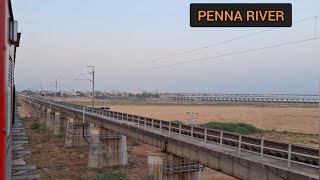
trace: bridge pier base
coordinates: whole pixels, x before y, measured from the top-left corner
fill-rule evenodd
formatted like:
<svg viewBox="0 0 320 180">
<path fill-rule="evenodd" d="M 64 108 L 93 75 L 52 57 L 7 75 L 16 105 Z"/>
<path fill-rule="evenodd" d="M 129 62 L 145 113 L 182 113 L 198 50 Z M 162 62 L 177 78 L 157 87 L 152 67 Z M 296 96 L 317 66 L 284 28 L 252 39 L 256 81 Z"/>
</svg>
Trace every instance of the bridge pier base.
<svg viewBox="0 0 320 180">
<path fill-rule="evenodd" d="M 39 117 L 40 117 L 41 107 L 39 104 L 35 104 L 37 105 L 31 106 L 32 107 L 28 106 L 25 107 L 29 107 L 28 108 L 29 111 L 29 108 L 31 108 L 32 108 L 31 111 L 35 113 L 33 114 Z M 19 100 L 18 102 L 20 102 Z"/>
<path fill-rule="evenodd" d="M 172 155 L 172 154 L 168 155 L 161 153 L 150 153 L 152 154 L 148 154 L 148 171 L 147 175 L 148 175 L 147 179 L 160 180 L 186 180 L 184 179 L 193 180 L 201 180 L 202 175 L 201 177 L 202 166 L 197 163 Z"/>
<path fill-rule="evenodd" d="M 55 112 L 54 127 L 53 134 L 56 135 L 61 135 L 65 134 L 66 127 L 67 125 L 66 121 L 65 116 L 63 113 L 59 112 Z"/>
<path fill-rule="evenodd" d="M 162 180 L 163 178 L 163 169 L 164 159 L 166 155 L 163 153 L 148 153 L 148 158 L 147 163 L 148 161 L 147 179 L 158 180 Z"/>
<path fill-rule="evenodd" d="M 54 123 L 55 113 L 49 108 L 48 110 L 47 108 L 46 121 L 46 127 L 51 130 L 55 129 L 54 128 Z"/>
<path fill-rule="evenodd" d="M 38 115 L 39 117 L 40 115 L 41 109 L 41 105 L 39 104 L 37 104 L 37 106 L 35 108 Z"/>
<path fill-rule="evenodd" d="M 43 106 L 42 105 L 39 111 L 39 117 L 40 123 L 45 124 L 46 122 L 46 108 Z"/>
<path fill-rule="evenodd" d="M 90 127 L 91 138 L 89 155 L 88 162 L 88 167 L 93 168 L 101 168 L 105 167 L 127 165 L 128 163 L 126 136 L 121 135 L 117 133 L 107 130 L 97 125 L 91 124 Z"/>
<path fill-rule="evenodd" d="M 65 146 L 68 147 L 83 147 L 88 146 L 90 141 L 89 132 L 89 124 L 87 123 L 83 124 L 80 120 L 73 117 L 69 117 L 67 123 L 66 135 Z"/>
</svg>

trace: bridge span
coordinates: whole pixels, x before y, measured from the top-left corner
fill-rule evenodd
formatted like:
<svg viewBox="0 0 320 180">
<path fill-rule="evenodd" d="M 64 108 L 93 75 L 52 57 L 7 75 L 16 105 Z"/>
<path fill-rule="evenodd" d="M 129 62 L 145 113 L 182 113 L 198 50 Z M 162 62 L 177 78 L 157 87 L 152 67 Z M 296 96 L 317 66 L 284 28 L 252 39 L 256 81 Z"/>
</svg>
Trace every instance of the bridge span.
<svg viewBox="0 0 320 180">
<path fill-rule="evenodd" d="M 272 97 L 265 96 L 267 97 L 261 96 L 245 96 L 225 95 L 217 95 L 213 96 L 180 96 L 166 97 L 166 99 L 178 101 L 197 101 L 226 102 L 231 102 L 252 103 L 268 103 L 289 104 L 319 104 L 319 98 L 317 97 L 282 97 L 274 96 L 276 97 L 270 96 Z"/>
<path fill-rule="evenodd" d="M 260 180 L 281 180 L 285 179 L 292 180 L 307 180 L 319 178 L 319 152 L 318 148 L 308 147 L 303 145 L 283 143 L 261 138 L 261 139 L 243 135 L 210 129 L 191 126 L 178 123 L 165 121 L 157 119 L 119 112 L 99 110 L 77 105 L 54 101 L 37 97 L 31 97 L 19 95 L 20 99 L 34 105 L 40 106 L 71 115 L 80 119 L 84 118 L 86 122 L 92 123 L 107 129 L 138 140 L 144 143 L 154 146 L 174 155 L 197 162 L 206 167 L 223 172 L 239 179 Z"/>
</svg>

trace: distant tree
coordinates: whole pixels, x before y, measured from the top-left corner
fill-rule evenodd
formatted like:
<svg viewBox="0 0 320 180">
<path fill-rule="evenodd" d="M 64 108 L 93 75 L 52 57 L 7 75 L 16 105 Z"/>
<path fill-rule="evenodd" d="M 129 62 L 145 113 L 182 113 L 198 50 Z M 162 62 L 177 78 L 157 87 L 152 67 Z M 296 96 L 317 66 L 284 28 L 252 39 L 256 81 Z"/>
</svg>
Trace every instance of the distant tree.
<svg viewBox="0 0 320 180">
<path fill-rule="evenodd" d="M 36 93 L 30 90 L 23 90 L 21 93 L 28 95 L 32 95 L 36 94 Z"/>
<path fill-rule="evenodd" d="M 84 97 L 86 95 L 84 93 L 80 91 L 76 91 L 76 96 Z"/>
<path fill-rule="evenodd" d="M 141 93 L 143 94 L 137 94 L 136 97 L 140 99 L 157 98 L 161 97 L 159 95 L 159 94 L 145 93 Z"/>
</svg>

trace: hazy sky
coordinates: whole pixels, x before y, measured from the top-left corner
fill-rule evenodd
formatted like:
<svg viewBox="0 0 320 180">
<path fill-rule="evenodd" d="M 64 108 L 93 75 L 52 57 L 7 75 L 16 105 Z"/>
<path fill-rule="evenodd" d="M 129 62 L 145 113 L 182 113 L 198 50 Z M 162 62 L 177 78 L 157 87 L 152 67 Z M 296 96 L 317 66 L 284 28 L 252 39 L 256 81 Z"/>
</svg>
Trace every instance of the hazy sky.
<svg viewBox="0 0 320 180">
<path fill-rule="evenodd" d="M 217 1 L 145 0 L 141 1 L 61 0 L 48 1 L 40 0 L 12 0 L 15 19 L 19 21 L 19 29 L 22 33 L 21 46 L 17 51 L 16 77 L 17 89 L 39 89 L 42 82 L 43 89 L 50 90 L 55 89 L 49 84 L 58 79 L 59 90 L 70 90 L 75 89 L 90 90 L 90 81 L 75 81 L 80 72 L 89 72 L 87 65 L 94 65 L 96 72 L 96 89 L 109 91 L 114 89 L 121 90 L 143 89 L 148 90 L 158 90 L 162 92 L 209 92 L 232 93 L 296 93 L 317 94 L 320 77 L 320 40 L 305 42 L 297 44 L 202 61 L 155 69 L 154 67 L 213 56 L 307 39 L 314 37 L 315 19 L 293 24 L 292 28 L 278 28 L 268 32 L 222 45 L 179 56 L 175 56 L 154 62 L 153 59 L 212 44 L 267 29 L 265 28 L 191 28 L 189 24 L 189 3 L 207 2 L 288 2 L 293 4 L 293 22 L 318 15 L 318 34 L 320 34 L 320 0 L 291 0 L 273 1 L 269 0 L 239 1 Z"/>
</svg>

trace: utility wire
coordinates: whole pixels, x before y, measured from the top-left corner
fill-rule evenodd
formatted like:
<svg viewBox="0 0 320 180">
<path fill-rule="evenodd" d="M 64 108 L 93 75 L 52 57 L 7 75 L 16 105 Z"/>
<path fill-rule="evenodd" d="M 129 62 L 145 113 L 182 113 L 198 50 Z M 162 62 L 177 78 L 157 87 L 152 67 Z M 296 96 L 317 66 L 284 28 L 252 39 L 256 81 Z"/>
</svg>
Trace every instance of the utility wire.
<svg viewBox="0 0 320 180">
<path fill-rule="evenodd" d="M 170 58 L 172 57 L 181 55 L 197 51 L 211 47 L 212 47 L 228 43 L 234 41 L 246 38 L 252 36 L 256 35 L 270 31 L 277 29 L 279 28 L 277 27 L 273 27 L 275 28 L 271 28 L 264 30 L 260 31 L 246 35 L 238 37 L 224 41 L 209 45 L 198 48 L 185 51 L 179 53 L 173 54 L 172 55 L 159 58 L 153 59 L 152 62 L 156 62 L 161 60 Z M 300 20 L 293 22 L 293 24 L 294 24 L 306 21 L 311 19 L 315 19 L 316 22 L 317 20 L 317 16 L 313 16 L 315 17 L 311 17 Z"/>
<path fill-rule="evenodd" d="M 310 41 L 318 39 L 315 37 L 313 38 L 312 38 L 296 41 L 279 44 L 268 46 L 263 47 L 259 48 L 252 49 L 241 51 L 234 52 L 220 55 L 203 58 L 191 60 L 189 61 L 184 61 L 171 64 L 154 67 L 151 69 L 159 69 L 165 67 L 175 66 L 177 65 L 190 63 L 195 62 L 204 61 L 206 60 L 219 58 L 233 55 L 246 53 L 250 52 L 263 50 L 265 49 L 269 49 L 277 47 L 286 46 L 294 44 Z"/>
<path fill-rule="evenodd" d="M 315 16 L 315 24 L 314 29 L 315 27 L 314 31 L 314 35 L 317 39 L 317 32 L 318 34 L 317 30 L 318 22 L 317 23 L 318 16 Z M 319 174 L 319 176 L 320 176 L 320 175 Z"/>
</svg>

